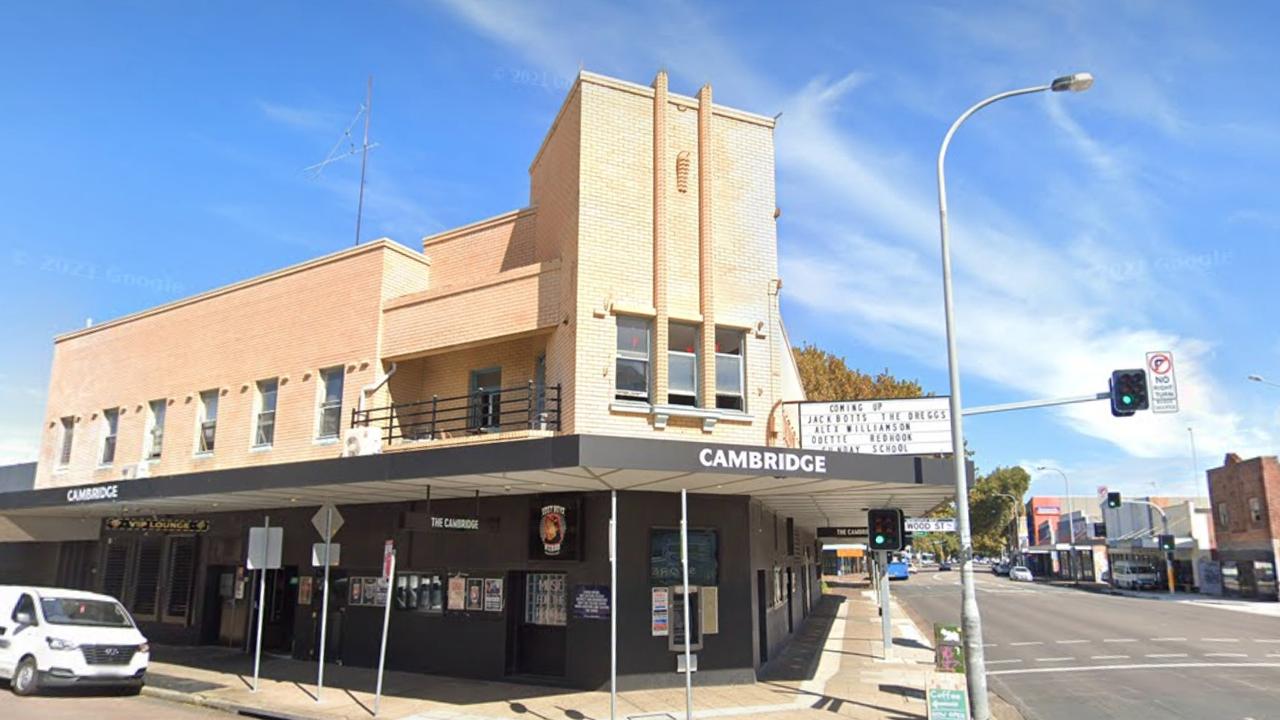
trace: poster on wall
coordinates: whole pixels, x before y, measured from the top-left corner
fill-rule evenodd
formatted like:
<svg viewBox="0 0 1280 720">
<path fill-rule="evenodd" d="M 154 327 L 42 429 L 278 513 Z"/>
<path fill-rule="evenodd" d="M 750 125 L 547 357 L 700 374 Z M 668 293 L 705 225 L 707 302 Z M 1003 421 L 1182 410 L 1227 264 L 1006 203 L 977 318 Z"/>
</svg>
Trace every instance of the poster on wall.
<svg viewBox="0 0 1280 720">
<path fill-rule="evenodd" d="M 358 577 L 354 577 L 350 578 L 350 586 L 349 605 L 358 605 L 362 604 L 363 594 L 363 579 Z"/>
<path fill-rule="evenodd" d="M 313 578 L 309 576 L 304 576 L 299 579 L 298 588 L 298 596 L 297 603 L 300 605 L 311 605 Z"/>
<path fill-rule="evenodd" d="M 572 496 L 540 496 L 534 499 L 531 511 L 531 527 L 533 531 L 530 541 L 530 557 L 534 559 L 577 560 L 579 556 L 578 544 L 579 540 L 580 499 Z"/>
<path fill-rule="evenodd" d="M 574 619 L 610 619 L 610 587 L 603 585 L 575 585 L 572 600 L 572 611 Z"/>
<path fill-rule="evenodd" d="M 484 581 L 484 610 L 487 612 L 501 612 L 503 609 L 503 579 L 499 578 L 486 578 Z"/>
<path fill-rule="evenodd" d="M 448 610 L 465 610 L 466 586 L 466 576 L 462 575 L 454 575 L 449 577 L 447 594 L 448 598 Z"/>
<path fill-rule="evenodd" d="M 701 602 L 702 630 L 703 634 L 718 634 L 718 586 L 701 586 L 699 590 Z"/>
<path fill-rule="evenodd" d="M 469 611 L 482 611 L 484 608 L 483 595 L 483 586 L 484 580 L 480 578 L 470 578 L 467 580 L 466 601 L 466 609 Z"/>
<path fill-rule="evenodd" d="M 651 636 L 667 636 L 669 632 L 669 611 L 670 605 L 669 601 L 670 593 L 669 588 L 663 587 L 656 587 L 651 589 Z"/>
</svg>

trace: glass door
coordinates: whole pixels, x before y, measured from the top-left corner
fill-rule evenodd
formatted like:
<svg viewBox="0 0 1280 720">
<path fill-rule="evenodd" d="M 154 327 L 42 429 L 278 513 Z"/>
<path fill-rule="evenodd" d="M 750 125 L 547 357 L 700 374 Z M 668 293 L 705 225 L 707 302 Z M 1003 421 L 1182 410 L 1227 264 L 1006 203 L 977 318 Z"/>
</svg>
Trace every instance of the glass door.
<svg viewBox="0 0 1280 720">
<path fill-rule="evenodd" d="M 501 428 L 501 367 L 497 367 L 471 371 L 471 421 L 469 430 L 476 432 L 498 432 Z"/>
</svg>

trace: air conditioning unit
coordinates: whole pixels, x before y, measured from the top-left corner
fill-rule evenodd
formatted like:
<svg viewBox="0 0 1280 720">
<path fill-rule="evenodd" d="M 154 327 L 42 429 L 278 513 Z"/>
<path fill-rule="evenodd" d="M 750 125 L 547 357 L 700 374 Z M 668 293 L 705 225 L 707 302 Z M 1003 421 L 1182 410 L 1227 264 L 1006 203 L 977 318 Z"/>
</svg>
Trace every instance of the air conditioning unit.
<svg viewBox="0 0 1280 720">
<path fill-rule="evenodd" d="M 150 473 L 150 463 L 145 461 L 135 464 L 135 469 L 133 474 L 135 478 L 140 478 L 149 477 Z"/>
<path fill-rule="evenodd" d="M 351 457 L 378 454 L 382 452 L 382 434 L 380 428 L 374 427 L 355 427 L 347 430 L 344 436 L 342 457 Z"/>
</svg>

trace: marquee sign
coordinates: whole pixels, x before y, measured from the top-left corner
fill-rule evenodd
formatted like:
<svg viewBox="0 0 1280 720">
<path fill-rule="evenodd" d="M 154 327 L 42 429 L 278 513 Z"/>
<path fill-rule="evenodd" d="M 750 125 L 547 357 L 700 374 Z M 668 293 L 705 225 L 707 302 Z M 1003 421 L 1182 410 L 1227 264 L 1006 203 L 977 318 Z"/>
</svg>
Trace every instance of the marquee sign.
<svg viewBox="0 0 1280 720">
<path fill-rule="evenodd" d="M 203 533 L 208 531 L 210 527 L 210 521 L 202 519 L 166 518 L 130 518 L 113 517 L 104 519 L 103 524 L 105 530 L 114 531 L 130 531 L 183 534 L 188 533 Z"/>
<path fill-rule="evenodd" d="M 799 403 L 800 443 L 802 448 L 808 449 L 879 455 L 921 455 L 950 454 L 952 450 L 949 400 L 946 396 L 921 398 Z"/>
</svg>

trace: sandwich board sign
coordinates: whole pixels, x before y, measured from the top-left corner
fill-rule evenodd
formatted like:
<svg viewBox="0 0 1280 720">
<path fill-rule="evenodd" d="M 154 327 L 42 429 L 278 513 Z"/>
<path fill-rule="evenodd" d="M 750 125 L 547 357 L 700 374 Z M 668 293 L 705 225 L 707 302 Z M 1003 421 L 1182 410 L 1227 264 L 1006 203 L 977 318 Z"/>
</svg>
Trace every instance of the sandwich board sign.
<svg viewBox="0 0 1280 720">
<path fill-rule="evenodd" d="M 1146 353 L 1146 366 L 1148 379 L 1150 408 L 1153 413 L 1175 413 L 1179 411 L 1178 398 L 1172 353 L 1168 351 L 1158 351 Z"/>
</svg>

